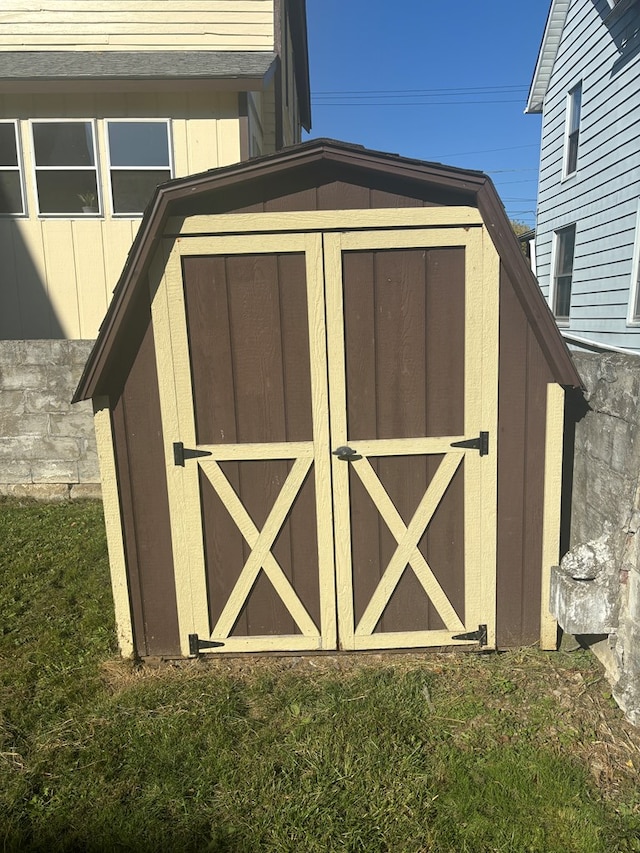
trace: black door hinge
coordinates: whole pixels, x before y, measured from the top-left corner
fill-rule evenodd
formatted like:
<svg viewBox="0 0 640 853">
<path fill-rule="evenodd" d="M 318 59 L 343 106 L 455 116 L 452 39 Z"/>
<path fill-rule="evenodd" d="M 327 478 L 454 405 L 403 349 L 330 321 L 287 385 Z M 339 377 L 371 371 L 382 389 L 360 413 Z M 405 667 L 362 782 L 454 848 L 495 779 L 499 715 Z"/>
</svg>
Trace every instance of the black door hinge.
<svg viewBox="0 0 640 853">
<path fill-rule="evenodd" d="M 222 647 L 226 644 L 217 641 L 205 640 L 199 639 L 198 634 L 189 634 L 189 653 L 191 656 L 198 657 L 201 650 L 209 648 L 215 648 Z"/>
<path fill-rule="evenodd" d="M 474 449 L 479 451 L 480 456 L 486 456 L 489 452 L 489 433 L 486 431 L 481 431 L 478 438 L 460 441 L 451 443 L 451 447 L 470 449 Z"/>
<path fill-rule="evenodd" d="M 487 624 L 483 624 L 479 626 L 477 631 L 465 633 L 453 636 L 452 639 L 459 640 L 476 641 L 482 647 L 487 645 Z"/>
<path fill-rule="evenodd" d="M 213 454 L 209 451 L 186 449 L 182 442 L 173 442 L 174 461 L 174 465 L 184 467 L 185 459 L 195 458 L 207 456 L 211 456 Z"/>
</svg>

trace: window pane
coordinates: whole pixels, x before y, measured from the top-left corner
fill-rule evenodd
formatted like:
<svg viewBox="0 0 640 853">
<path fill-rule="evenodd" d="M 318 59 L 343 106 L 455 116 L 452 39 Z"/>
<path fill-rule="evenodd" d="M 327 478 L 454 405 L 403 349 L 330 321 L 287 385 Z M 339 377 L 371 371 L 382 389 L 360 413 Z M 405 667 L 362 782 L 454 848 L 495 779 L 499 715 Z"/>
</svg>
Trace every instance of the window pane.
<svg viewBox="0 0 640 853">
<path fill-rule="evenodd" d="M 556 307 L 555 314 L 558 319 L 569 319 L 570 310 L 571 290 L 572 276 L 559 276 L 556 283 Z"/>
<path fill-rule="evenodd" d="M 572 271 L 574 254 L 575 234 L 575 228 L 571 227 L 558 233 L 558 252 L 557 275 L 571 275 Z"/>
<path fill-rule="evenodd" d="M 92 125 L 88 122 L 50 122 L 33 124 L 33 131 L 36 165 L 41 166 L 94 166 Z"/>
<path fill-rule="evenodd" d="M 569 132 L 573 133 L 577 131 L 579 127 L 581 108 L 581 98 L 582 92 L 581 85 L 579 85 L 570 93 L 571 101 L 571 114 L 570 119 Z"/>
<path fill-rule="evenodd" d="M 157 185 L 170 179 L 171 175 L 169 169 L 165 170 L 146 170 L 142 171 L 128 170 L 112 170 L 111 174 L 114 210 L 115 213 L 139 213 L 143 212 Z"/>
<path fill-rule="evenodd" d="M 567 167 L 566 169 L 567 175 L 571 174 L 576 171 L 577 167 L 578 147 L 578 142 L 579 138 L 577 132 L 569 136 L 568 142 L 567 159 Z"/>
<path fill-rule="evenodd" d="M 108 125 L 111 167 L 126 166 L 133 167 L 137 166 L 164 167 L 169 167 L 169 159 L 167 126 L 165 122 L 113 122 Z"/>
<path fill-rule="evenodd" d="M 4 214 L 11 213 L 24 213 L 23 208 L 20 181 L 20 176 L 18 171 L 4 171 L 0 170 L 0 213 Z"/>
<path fill-rule="evenodd" d="M 89 200 L 86 194 L 92 194 L 93 198 L 97 200 L 96 175 L 94 170 L 57 170 L 53 171 L 37 171 L 36 176 L 40 213 L 82 213 Z M 97 201 L 93 202 L 97 212 Z"/>
<path fill-rule="evenodd" d="M 16 143 L 15 126 L 11 123 L 0 123 L 0 166 L 17 166 L 18 163 Z"/>
</svg>

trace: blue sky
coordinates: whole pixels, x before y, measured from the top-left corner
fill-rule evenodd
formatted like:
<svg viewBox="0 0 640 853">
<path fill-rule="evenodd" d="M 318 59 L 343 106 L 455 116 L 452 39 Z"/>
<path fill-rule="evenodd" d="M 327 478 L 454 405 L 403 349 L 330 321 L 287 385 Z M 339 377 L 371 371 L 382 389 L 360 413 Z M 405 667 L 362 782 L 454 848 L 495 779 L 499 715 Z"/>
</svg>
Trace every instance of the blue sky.
<svg viewBox="0 0 640 853">
<path fill-rule="evenodd" d="M 313 125 L 310 137 L 330 137 L 408 156 L 486 172 L 492 177 L 510 217 L 534 225 L 541 118 L 523 113 L 549 7 L 549 0 L 534 0 L 517 4 L 510 0 L 455 0 L 396 0 L 395 4 L 378 0 L 307 0 Z"/>
</svg>

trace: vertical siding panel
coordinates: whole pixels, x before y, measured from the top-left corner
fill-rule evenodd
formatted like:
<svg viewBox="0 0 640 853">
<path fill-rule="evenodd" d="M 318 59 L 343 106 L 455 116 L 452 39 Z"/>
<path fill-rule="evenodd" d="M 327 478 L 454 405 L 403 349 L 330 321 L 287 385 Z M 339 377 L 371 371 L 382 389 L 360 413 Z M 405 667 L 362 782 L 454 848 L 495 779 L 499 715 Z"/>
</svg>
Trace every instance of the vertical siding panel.
<svg viewBox="0 0 640 853">
<path fill-rule="evenodd" d="M 69 322 L 70 331 L 77 327 L 77 303 L 73 292 L 63 281 L 63 288 L 71 294 L 70 300 L 59 300 L 47 280 L 42 231 L 40 221 L 21 223 L 20 235 L 14 243 L 16 262 L 16 274 L 21 294 L 21 304 L 27 307 L 29 337 L 36 338 L 63 337 L 74 337 L 67 330 L 65 323 Z"/>
<path fill-rule="evenodd" d="M 62 328 L 65 337 L 74 338 L 81 338 L 80 309 L 79 305 L 75 254 L 71 220 L 42 220 L 42 229 L 46 262 L 46 277 L 51 308 Z"/>
<path fill-rule="evenodd" d="M 9 220 L 0 220 L 0 256 L 2 264 L 2 285 L 0 289 L 0 339 L 19 339 L 25 336 L 23 331 L 25 327 L 22 316 L 19 291 L 19 284 L 16 272 L 16 260 L 14 242 L 20 239 L 17 223 Z"/>
<path fill-rule="evenodd" d="M 107 308 L 104 258 L 105 254 L 102 239 L 102 230 L 99 222 L 75 220 L 72 225 L 72 232 L 76 278 L 78 290 L 79 337 L 89 339 L 96 335 Z"/>
<path fill-rule="evenodd" d="M 497 550 L 497 646 L 519 645 L 521 641 L 524 580 L 524 541 L 525 507 L 524 497 L 527 405 L 527 322 L 509 282 L 501 269 L 500 290 L 500 348 L 498 416 L 498 525 Z"/>
<path fill-rule="evenodd" d="M 240 123 L 238 117 L 232 118 L 222 118 L 217 121 L 216 125 L 217 145 L 219 166 L 228 165 L 239 161 L 241 157 L 240 140 Z"/>
</svg>

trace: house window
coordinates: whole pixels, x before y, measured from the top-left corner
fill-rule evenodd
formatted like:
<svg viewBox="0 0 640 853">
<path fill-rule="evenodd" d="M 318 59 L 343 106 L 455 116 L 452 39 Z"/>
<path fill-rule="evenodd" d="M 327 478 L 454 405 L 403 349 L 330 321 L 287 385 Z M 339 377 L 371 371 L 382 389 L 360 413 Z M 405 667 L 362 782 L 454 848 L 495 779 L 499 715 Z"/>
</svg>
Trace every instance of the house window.
<svg viewBox="0 0 640 853">
<path fill-rule="evenodd" d="M 565 150 L 565 178 L 575 173 L 577 168 L 582 92 L 582 84 L 580 83 L 568 93 L 567 108 L 566 137 Z"/>
<path fill-rule="evenodd" d="M 107 121 L 107 130 L 112 208 L 114 214 L 142 214 L 157 185 L 170 179 L 172 175 L 169 141 L 169 127 L 167 121 L 114 121 Z"/>
<path fill-rule="evenodd" d="M 552 301 L 552 309 L 557 321 L 568 323 L 570 311 L 576 228 L 575 224 L 555 232 L 555 256 Z"/>
<path fill-rule="evenodd" d="M 20 149 L 18 143 L 17 128 L 15 122 L 0 122 L 0 214 L 24 214 L 24 203 L 20 157 Z"/>
<path fill-rule="evenodd" d="M 35 172 L 39 214 L 48 215 L 78 215 L 99 213 L 100 209 L 96 164 L 95 140 L 93 124 L 88 121 L 33 121 L 32 126 Z"/>
</svg>

